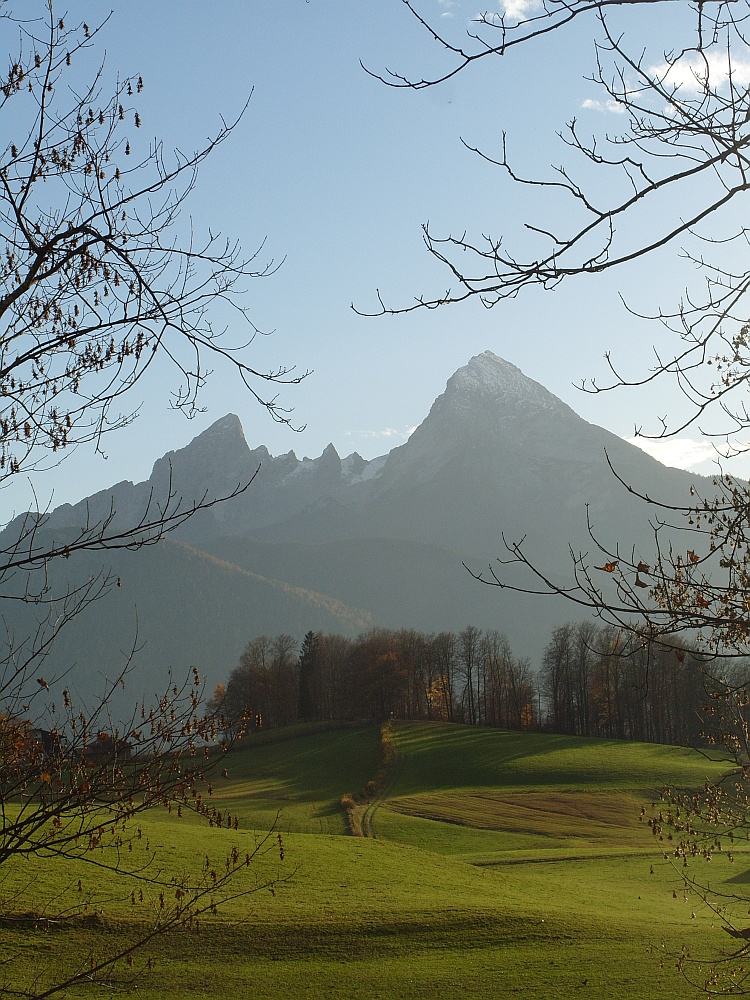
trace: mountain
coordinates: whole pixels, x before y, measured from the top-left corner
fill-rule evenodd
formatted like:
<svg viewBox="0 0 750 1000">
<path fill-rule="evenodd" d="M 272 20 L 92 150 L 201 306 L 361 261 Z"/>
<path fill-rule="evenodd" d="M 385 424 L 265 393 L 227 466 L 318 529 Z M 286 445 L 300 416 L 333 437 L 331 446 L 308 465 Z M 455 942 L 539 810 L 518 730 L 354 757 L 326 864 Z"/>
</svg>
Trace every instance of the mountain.
<svg viewBox="0 0 750 1000">
<path fill-rule="evenodd" d="M 264 446 L 249 447 L 237 416 L 224 416 L 184 448 L 160 457 L 146 483 L 122 482 L 75 505 L 60 506 L 43 520 L 44 537 L 64 540 L 81 525 L 111 518 L 113 526 L 129 526 L 168 502 L 171 509 L 190 509 L 197 501 L 233 497 L 191 517 L 165 541 L 136 552 L 107 552 L 106 567 L 121 580 L 53 645 L 50 673 L 72 668 L 80 679 L 112 671 L 107 659 L 133 646 L 137 608 L 136 686 L 169 666 L 200 666 L 210 685 L 227 676 L 246 642 L 259 633 L 289 632 L 300 638 L 309 628 L 352 634 L 374 625 L 435 631 L 473 624 L 507 631 L 515 652 L 537 664 L 552 627 L 575 616 L 575 609 L 561 599 L 538 599 L 477 584 L 463 564 L 478 573 L 508 551 L 505 544 L 525 538 L 525 550 L 560 585 L 571 579 L 570 551 L 592 550 L 586 516 L 604 542 L 632 545 L 648 562 L 654 544 L 643 503 L 625 489 L 609 468 L 636 490 L 673 503 L 685 502 L 698 477 L 667 468 L 607 431 L 583 420 L 569 407 L 508 362 L 486 351 L 453 374 L 427 416 L 405 444 L 368 463 L 356 453 L 341 459 L 332 444 L 316 459 L 270 455 Z M 103 561 L 89 552 L 53 566 L 59 588 L 95 575 Z M 14 620 L 10 609 L 11 625 L 19 635 L 30 631 L 29 621 Z M 5 543 L 20 531 L 18 519 L 4 531 Z"/>
<path fill-rule="evenodd" d="M 328 542 L 343 538 L 395 537 L 444 546 L 473 562 L 486 563 L 504 551 L 503 538 L 514 541 L 523 537 L 548 566 L 568 572 L 568 546 L 590 548 L 585 512 L 587 504 L 593 523 L 607 541 L 622 540 L 649 547 L 651 541 L 641 503 L 622 487 L 607 464 L 607 458 L 627 483 L 654 496 L 674 501 L 687 499 L 694 476 L 662 466 L 639 449 L 579 417 L 573 410 L 511 364 L 486 351 L 454 374 L 424 420 L 406 443 L 370 465 L 377 467 L 365 481 L 331 491 L 324 499 L 263 527 L 266 541 Z"/>
</svg>

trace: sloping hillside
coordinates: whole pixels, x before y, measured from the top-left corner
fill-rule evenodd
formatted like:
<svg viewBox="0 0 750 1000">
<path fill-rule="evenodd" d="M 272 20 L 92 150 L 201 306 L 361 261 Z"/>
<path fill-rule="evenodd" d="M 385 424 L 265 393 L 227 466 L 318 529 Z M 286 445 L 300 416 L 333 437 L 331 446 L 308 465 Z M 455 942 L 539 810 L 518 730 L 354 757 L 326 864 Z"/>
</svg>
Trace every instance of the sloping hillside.
<svg viewBox="0 0 750 1000">
<path fill-rule="evenodd" d="M 119 582 L 62 630 L 53 646 L 54 657 L 44 666 L 48 679 L 72 670 L 75 688 L 92 698 L 104 688 L 103 678 L 117 676 L 133 652 L 127 691 L 118 693 L 114 708 L 129 707 L 145 694 L 147 699 L 164 690 L 169 668 L 180 681 L 194 665 L 199 668 L 210 692 L 219 680 L 224 680 L 252 635 L 286 633 L 301 635 L 310 628 L 354 635 L 372 624 L 369 612 L 351 608 L 338 599 L 247 570 L 168 537 L 137 552 L 121 551 L 109 552 L 105 568 Z M 103 568 L 100 554 L 82 553 L 51 565 L 51 582 L 57 594 L 65 591 L 70 582 L 94 577 Z M 33 623 L 40 610 L 32 604 L 14 618 L 16 640 L 33 633 Z"/>
</svg>

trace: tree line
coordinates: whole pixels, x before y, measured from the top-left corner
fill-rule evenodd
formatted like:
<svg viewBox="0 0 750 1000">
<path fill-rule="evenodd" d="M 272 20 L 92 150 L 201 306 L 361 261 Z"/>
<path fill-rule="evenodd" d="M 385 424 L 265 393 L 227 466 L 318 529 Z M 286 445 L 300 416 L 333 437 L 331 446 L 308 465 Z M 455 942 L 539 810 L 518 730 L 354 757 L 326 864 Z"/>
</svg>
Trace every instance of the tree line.
<svg viewBox="0 0 750 1000">
<path fill-rule="evenodd" d="M 688 643 L 665 645 L 640 641 L 630 631 L 571 621 L 553 630 L 539 669 L 534 671 L 528 659 L 516 657 L 504 632 L 469 626 L 462 631 L 427 634 L 411 629 L 374 628 L 353 638 L 309 631 L 299 647 L 293 635 L 259 636 L 248 643 L 225 684 L 219 684 L 210 705 L 230 720 L 249 719 L 250 728 L 274 728 L 302 721 L 382 720 L 392 717 L 409 720 L 437 720 L 514 729 L 535 729 L 565 734 L 688 745 L 707 739 L 715 677 L 742 683 L 744 667 L 708 659 Z"/>
</svg>

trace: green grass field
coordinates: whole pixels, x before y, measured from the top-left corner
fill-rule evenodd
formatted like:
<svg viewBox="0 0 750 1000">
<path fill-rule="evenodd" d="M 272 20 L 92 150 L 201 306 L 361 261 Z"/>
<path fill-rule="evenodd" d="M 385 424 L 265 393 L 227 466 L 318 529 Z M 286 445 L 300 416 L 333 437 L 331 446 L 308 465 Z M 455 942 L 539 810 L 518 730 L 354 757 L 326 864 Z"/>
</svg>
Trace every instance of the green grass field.
<svg viewBox="0 0 750 1000">
<path fill-rule="evenodd" d="M 139 997 L 199 997 L 234 988 L 254 997 L 526 997 L 668 998 L 698 995 L 674 969 L 675 957 L 684 944 L 696 956 L 717 949 L 725 938 L 698 900 L 685 893 L 638 814 L 664 781 L 695 787 L 720 769 L 690 750 L 436 725 L 396 724 L 397 769 L 369 812 L 372 838 L 349 837 L 339 798 L 363 787 L 379 768 L 381 735 L 376 727 L 322 731 L 274 742 L 259 740 L 227 757 L 229 778 L 216 780 L 215 797 L 242 820 L 240 831 L 212 830 L 197 820 L 153 812 L 142 823 L 144 836 L 129 862 L 142 863 L 154 854 L 153 868 L 177 876 L 198 869 L 205 854 L 219 860 L 236 844 L 244 855 L 273 824 L 282 834 L 286 854 L 281 862 L 274 837 L 236 877 L 235 886 L 249 893 L 228 903 L 196 931 L 180 931 L 157 939 L 147 952 L 154 967 L 136 981 Z M 144 930 L 158 913 L 158 896 L 143 881 L 144 902 L 132 905 L 130 878 L 107 876 L 90 863 L 34 860 L 4 868 L 0 891 L 0 985 L 42 984 Z M 74 920 L 34 930 L 22 913 L 78 906 L 83 898 L 101 917 L 90 927 Z M 103 997 L 134 992 L 134 985 L 91 982 L 70 991 L 71 996 Z M 711 874 L 716 885 L 745 871 L 717 857 Z M 273 878 L 281 880 L 272 888 L 257 888 Z"/>
</svg>

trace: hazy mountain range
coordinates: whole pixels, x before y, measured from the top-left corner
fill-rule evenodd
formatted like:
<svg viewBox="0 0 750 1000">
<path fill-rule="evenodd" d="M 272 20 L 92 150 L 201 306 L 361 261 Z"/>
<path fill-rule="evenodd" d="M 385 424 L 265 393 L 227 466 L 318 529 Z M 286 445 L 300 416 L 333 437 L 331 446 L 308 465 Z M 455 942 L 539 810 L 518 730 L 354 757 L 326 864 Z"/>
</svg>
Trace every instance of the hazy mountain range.
<svg viewBox="0 0 750 1000">
<path fill-rule="evenodd" d="M 583 420 L 568 406 L 505 360 L 485 351 L 455 373 L 407 443 L 368 463 L 356 453 L 342 459 L 331 444 L 315 459 L 270 455 L 265 447 L 249 448 L 236 415 L 224 416 L 184 448 L 159 458 L 147 483 L 122 482 L 73 506 L 60 506 L 45 520 L 44 533 L 60 539 L 82 524 L 100 521 L 115 512 L 114 524 L 134 524 L 149 503 L 162 503 L 171 490 L 184 504 L 228 494 L 252 479 L 251 486 L 238 497 L 199 513 L 157 545 L 134 552 L 106 552 L 105 564 L 122 581 L 65 630 L 53 647 L 48 673 L 71 669 L 84 691 L 101 675 L 112 674 L 134 643 L 138 646 L 131 689 L 157 688 L 166 666 L 180 673 L 196 664 L 211 686 L 229 674 L 245 644 L 256 635 L 289 632 L 300 639 L 308 628 L 352 634 L 377 625 L 435 631 L 474 625 L 505 630 L 516 654 L 530 656 L 535 667 L 553 626 L 576 617 L 575 609 L 564 601 L 532 598 L 483 586 L 471 578 L 463 563 L 479 571 L 505 552 L 503 541 L 526 537 L 528 551 L 561 583 L 570 577 L 570 550 L 593 550 L 586 528 L 586 508 L 598 534 L 607 541 L 634 544 L 647 560 L 653 547 L 644 505 L 625 490 L 609 469 L 606 455 L 626 483 L 659 499 L 685 503 L 696 476 L 665 467 L 616 436 Z M 57 587 L 95 575 L 103 561 L 100 552 L 58 560 L 52 569 Z M 9 622 L 17 635 L 29 630 L 28 609 Z M 15 521 L 4 532 L 6 542 L 19 528 Z"/>
</svg>

